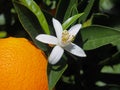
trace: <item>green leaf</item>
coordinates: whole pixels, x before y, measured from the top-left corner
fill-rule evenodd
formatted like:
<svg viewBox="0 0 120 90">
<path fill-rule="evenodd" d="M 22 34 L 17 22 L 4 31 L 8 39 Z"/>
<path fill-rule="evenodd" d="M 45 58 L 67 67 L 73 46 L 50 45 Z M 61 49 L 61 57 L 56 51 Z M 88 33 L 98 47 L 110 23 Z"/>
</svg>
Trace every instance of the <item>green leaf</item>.
<svg viewBox="0 0 120 90">
<path fill-rule="evenodd" d="M 67 20 L 70 16 L 71 17 L 72 12 L 75 7 L 77 7 L 78 1 L 79 0 L 70 0 L 68 7 L 64 16 L 64 20 L 63 21 Z"/>
<path fill-rule="evenodd" d="M 5 19 L 4 14 L 0 14 L 0 25 L 5 25 L 6 21 L 5 23 Z"/>
<path fill-rule="evenodd" d="M 83 23 L 83 27 L 87 27 L 92 25 L 92 21 L 93 17 L 92 15 L 91 18 L 87 20 L 87 21 Z"/>
<path fill-rule="evenodd" d="M 65 30 L 66 29 L 72 24 L 79 18 L 84 14 L 82 13 L 78 14 L 77 14 L 67 19 L 62 25 L 63 29 Z"/>
<path fill-rule="evenodd" d="M 106 86 L 107 84 L 106 83 L 101 81 L 97 81 L 95 84 L 100 87 Z"/>
<path fill-rule="evenodd" d="M 85 22 L 93 6 L 95 0 L 89 0 L 89 2 L 87 6 L 84 11 L 84 14 L 79 20 L 80 23 L 82 20 L 82 23 Z"/>
<path fill-rule="evenodd" d="M 104 45 L 109 44 L 117 45 L 120 44 L 120 31 L 119 31 L 115 29 L 103 26 L 91 26 L 89 27 L 83 28 L 81 31 L 82 36 L 84 43 L 83 48 L 86 50 L 96 49 L 97 48 Z"/>
<path fill-rule="evenodd" d="M 7 32 L 5 31 L 0 31 L 0 38 L 6 37 L 7 36 Z"/>
<path fill-rule="evenodd" d="M 60 78 L 65 70 L 67 69 L 68 65 L 67 64 L 63 66 L 62 65 L 62 69 L 60 66 L 52 66 L 52 68 L 50 68 L 49 75 L 49 89 L 52 90 L 53 89 Z"/>
<path fill-rule="evenodd" d="M 23 5 L 19 4 L 21 3 L 14 2 L 14 6 L 15 8 L 21 23 L 22 24 L 24 28 L 30 36 L 37 46 L 41 49 L 45 51 L 46 50 L 46 46 L 35 39 L 35 38 L 40 32 L 40 28 L 41 30 L 40 25 L 37 19 L 33 13 L 27 8 Z"/>
<path fill-rule="evenodd" d="M 57 9 L 56 8 L 56 13 L 55 17 L 60 20 L 63 20 L 66 10 L 67 6 L 68 8 L 69 0 L 58 0 Z"/>
<path fill-rule="evenodd" d="M 99 7 L 101 11 L 107 11 L 111 10 L 114 6 L 114 4 L 112 0 L 100 0 L 99 3 Z"/>
<path fill-rule="evenodd" d="M 76 4 L 72 7 L 72 8 L 71 16 L 75 16 L 73 15 L 78 14 L 78 12 Z"/>
<path fill-rule="evenodd" d="M 50 30 L 49 29 L 48 24 L 44 15 L 39 6 L 32 0 L 19 0 L 19 4 L 20 3 L 25 6 L 32 12 L 34 13 L 34 14 L 37 18 L 42 28 L 46 34 L 50 34 Z M 15 1 L 16 0 L 14 0 L 14 1 Z"/>
<path fill-rule="evenodd" d="M 102 68 L 101 72 L 104 73 L 119 74 L 120 74 L 120 64 L 118 64 L 111 66 L 107 66 L 107 65 Z"/>
</svg>

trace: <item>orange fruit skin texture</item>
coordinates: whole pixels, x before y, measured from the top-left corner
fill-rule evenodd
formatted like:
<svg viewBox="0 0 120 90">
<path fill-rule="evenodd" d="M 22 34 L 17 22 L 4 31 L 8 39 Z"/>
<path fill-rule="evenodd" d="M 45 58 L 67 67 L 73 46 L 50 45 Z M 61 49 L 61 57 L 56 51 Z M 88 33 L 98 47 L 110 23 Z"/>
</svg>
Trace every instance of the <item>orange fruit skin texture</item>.
<svg viewBox="0 0 120 90">
<path fill-rule="evenodd" d="M 48 86 L 47 71 L 47 61 L 44 54 L 41 50 L 36 47 L 26 39 L 24 38 L 18 38 L 10 37 L 8 38 L 0 39 L 0 90 L 48 90 Z"/>
</svg>

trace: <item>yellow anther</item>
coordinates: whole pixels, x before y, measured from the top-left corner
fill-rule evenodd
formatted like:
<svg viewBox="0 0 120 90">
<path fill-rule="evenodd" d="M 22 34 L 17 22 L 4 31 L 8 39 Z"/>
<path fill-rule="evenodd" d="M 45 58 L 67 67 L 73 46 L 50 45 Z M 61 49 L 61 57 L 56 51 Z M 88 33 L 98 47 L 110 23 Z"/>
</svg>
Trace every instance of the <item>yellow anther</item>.
<svg viewBox="0 0 120 90">
<path fill-rule="evenodd" d="M 70 33 L 66 30 L 65 29 L 62 33 L 62 43 L 65 44 L 71 43 L 74 39 L 74 36 L 69 34 Z"/>
</svg>

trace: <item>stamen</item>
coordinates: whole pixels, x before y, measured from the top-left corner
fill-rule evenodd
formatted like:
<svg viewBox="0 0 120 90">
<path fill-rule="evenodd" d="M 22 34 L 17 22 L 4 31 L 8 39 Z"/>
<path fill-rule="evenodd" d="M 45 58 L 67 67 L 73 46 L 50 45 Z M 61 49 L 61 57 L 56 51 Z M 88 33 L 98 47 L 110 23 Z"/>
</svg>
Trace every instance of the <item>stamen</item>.
<svg viewBox="0 0 120 90">
<path fill-rule="evenodd" d="M 70 33 L 66 30 L 65 29 L 62 33 L 62 42 L 63 44 L 67 44 L 71 43 L 74 39 L 74 36 L 69 34 Z"/>
</svg>

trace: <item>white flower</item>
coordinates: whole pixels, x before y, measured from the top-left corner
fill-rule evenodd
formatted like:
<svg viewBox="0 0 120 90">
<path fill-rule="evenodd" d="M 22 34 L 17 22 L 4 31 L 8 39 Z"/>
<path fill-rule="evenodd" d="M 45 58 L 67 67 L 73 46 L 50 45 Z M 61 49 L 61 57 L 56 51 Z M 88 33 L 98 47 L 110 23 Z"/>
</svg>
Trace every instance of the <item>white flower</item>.
<svg viewBox="0 0 120 90">
<path fill-rule="evenodd" d="M 56 45 L 53 49 L 48 59 L 49 63 L 54 64 L 56 64 L 61 58 L 64 52 L 64 50 L 65 50 L 71 53 L 72 54 L 73 54 L 80 57 L 86 57 L 86 55 L 82 48 L 81 48 L 75 44 L 71 42 L 74 40 L 74 39 L 76 35 L 79 31 L 81 27 L 81 24 L 77 24 L 73 26 L 67 31 L 68 30 L 63 30 L 61 23 L 57 20 L 53 18 L 52 20 L 53 24 L 56 34 L 57 37 L 50 35 L 42 34 L 38 34 L 40 35 L 36 36 L 36 39 L 41 42 L 52 45 Z"/>
</svg>

